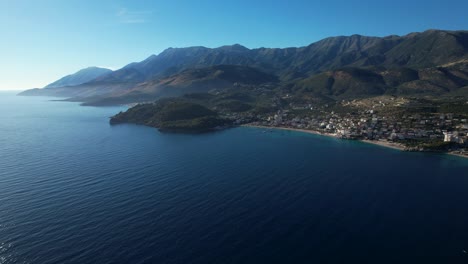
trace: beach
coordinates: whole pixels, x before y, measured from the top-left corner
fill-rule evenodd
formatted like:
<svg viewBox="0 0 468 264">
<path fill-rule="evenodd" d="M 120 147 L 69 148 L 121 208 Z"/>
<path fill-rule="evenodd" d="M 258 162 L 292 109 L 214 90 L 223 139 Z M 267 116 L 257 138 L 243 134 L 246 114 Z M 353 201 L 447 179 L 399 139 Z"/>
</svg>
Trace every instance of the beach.
<svg viewBox="0 0 468 264">
<path fill-rule="evenodd" d="M 268 126 L 254 125 L 247 124 L 245 125 L 241 125 L 247 127 L 252 127 L 266 129 L 274 129 L 294 131 L 307 133 L 311 134 L 324 136 L 338 138 L 335 134 L 325 133 L 323 133 L 316 131 L 304 129 L 291 128 L 287 127 L 272 127 Z M 386 141 L 374 140 L 359 139 L 358 141 L 370 144 L 376 145 L 393 149 L 402 151 L 406 151 L 406 147 L 403 145 L 399 143 L 390 142 Z M 468 155 L 461 154 L 452 152 L 445 152 L 444 154 L 452 155 L 455 156 L 459 157 L 468 158 Z"/>
<path fill-rule="evenodd" d="M 405 146 L 401 144 L 397 143 L 390 142 L 386 141 L 374 140 L 359 140 L 359 141 L 367 143 L 381 146 L 385 147 L 399 150 L 403 151 L 405 150 Z"/>
<path fill-rule="evenodd" d="M 256 125 L 244 124 L 246 125 L 241 125 L 247 127 L 252 127 L 266 129 L 274 129 L 285 130 L 302 132 L 307 133 L 318 135 L 326 136 L 331 137 L 335 137 L 335 136 L 331 134 L 321 133 L 316 131 L 304 129 L 291 128 L 285 127 L 274 127 L 266 126 Z"/>
</svg>

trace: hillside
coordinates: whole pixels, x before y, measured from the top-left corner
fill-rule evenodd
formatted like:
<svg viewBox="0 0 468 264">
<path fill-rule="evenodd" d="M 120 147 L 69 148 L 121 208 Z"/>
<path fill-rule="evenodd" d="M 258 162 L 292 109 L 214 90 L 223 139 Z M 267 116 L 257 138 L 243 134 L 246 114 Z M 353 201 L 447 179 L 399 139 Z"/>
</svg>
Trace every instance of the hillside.
<svg viewBox="0 0 468 264">
<path fill-rule="evenodd" d="M 111 124 L 132 123 L 155 127 L 162 131 L 181 132 L 203 132 L 211 130 L 219 126 L 228 125 L 228 121 L 218 117 L 217 113 L 201 105 L 183 100 L 178 100 L 173 99 L 169 100 L 161 100 L 153 104 L 143 104 L 134 107 L 125 112 L 120 113 L 111 118 L 110 122 Z"/>
<path fill-rule="evenodd" d="M 45 88 L 53 88 L 70 86 L 74 86 L 86 83 L 104 75 L 108 74 L 113 71 L 105 68 L 93 67 L 88 67 L 77 72 L 73 74 L 68 75 L 44 87 Z"/>
<path fill-rule="evenodd" d="M 56 91 L 36 89 L 25 92 L 21 95 L 47 95 L 67 97 L 73 97 L 77 100 L 89 102 L 97 99 L 118 102 L 135 102 L 151 100 L 159 96 L 176 96 L 182 94 L 228 88 L 235 83 L 247 82 L 255 86 L 254 80 L 259 77 L 259 83 L 265 82 L 264 76 L 257 73 L 243 77 L 240 68 L 233 74 L 216 75 L 213 67 L 246 67 L 270 76 L 268 82 L 277 78 L 276 86 L 289 88 L 294 87 L 293 91 L 308 91 L 337 98 L 360 96 L 370 96 L 389 93 L 398 94 L 428 94 L 437 95 L 456 92 L 460 87 L 466 87 L 468 58 L 468 31 L 455 31 L 429 30 L 421 33 L 413 33 L 403 36 L 372 37 L 357 35 L 332 37 L 313 43 L 306 47 L 249 49 L 238 44 L 216 48 L 197 47 L 179 48 L 169 48 L 157 55 L 152 55 L 143 61 L 129 64 L 121 69 L 98 77 L 84 84 L 76 86 L 71 89 L 58 87 Z"/>
<path fill-rule="evenodd" d="M 387 94 L 396 95 L 440 95 L 454 93 L 468 85 L 468 72 L 466 68 L 459 65 L 448 67 L 436 67 L 420 69 L 418 70 L 404 67 L 396 68 L 387 68 L 383 67 L 371 68 L 363 68 L 351 67 L 325 72 L 294 82 L 293 91 L 299 94 L 308 93 L 321 94 L 336 99 L 343 99 L 367 97 L 371 96 Z"/>
<path fill-rule="evenodd" d="M 350 66 L 359 67 L 377 66 L 398 67 L 406 66 L 418 69 L 446 64 L 463 58 L 468 59 L 468 31 L 445 31 L 429 30 L 421 33 L 412 33 L 405 36 L 371 37 L 357 35 L 332 37 L 313 43 L 306 47 L 278 49 L 270 48 L 248 49 L 238 44 L 211 49 L 203 47 L 170 48 L 157 55 L 153 55 L 141 62 L 131 64 L 99 81 L 114 80 L 124 72 L 132 69 L 142 74 L 134 81 L 148 80 L 158 77 L 179 72 L 189 68 L 227 64 L 232 65 L 241 65 L 255 67 L 279 76 L 291 72 L 295 72 L 303 74 L 311 74 Z"/>
<path fill-rule="evenodd" d="M 278 79 L 274 76 L 250 67 L 230 65 L 219 65 L 211 67 L 192 69 L 186 70 L 180 73 L 168 77 L 139 84 L 132 88 L 112 96 L 100 96 L 86 99 L 86 105 L 107 105 L 149 101 L 164 97 L 178 96 L 193 93 L 202 93 L 212 91 L 217 91 L 239 87 L 253 87 L 264 84 L 277 83 Z"/>
</svg>

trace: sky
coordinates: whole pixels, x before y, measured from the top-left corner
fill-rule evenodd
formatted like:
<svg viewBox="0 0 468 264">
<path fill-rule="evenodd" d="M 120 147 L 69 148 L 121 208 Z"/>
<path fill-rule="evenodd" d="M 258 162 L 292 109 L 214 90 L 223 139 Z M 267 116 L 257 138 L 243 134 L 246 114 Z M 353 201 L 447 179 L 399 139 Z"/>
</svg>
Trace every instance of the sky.
<svg viewBox="0 0 468 264">
<path fill-rule="evenodd" d="M 42 87 L 66 75 L 90 66 L 97 66 L 118 69 L 131 62 L 140 61 L 169 47 L 207 46 L 214 47 L 239 43 L 249 48 L 305 46 L 321 39 L 332 36 L 357 34 L 373 36 L 399 35 L 431 29 L 468 30 L 468 0 L 423 1 L 417 0 L 398 0 L 388 1 L 366 0 L 357 1 L 271 0 L 267 1 L 245 0 L 228 1 L 190 0 L 123 0 L 119 1 L 103 0 L 0 0 L 0 90 L 17 90 Z"/>
</svg>

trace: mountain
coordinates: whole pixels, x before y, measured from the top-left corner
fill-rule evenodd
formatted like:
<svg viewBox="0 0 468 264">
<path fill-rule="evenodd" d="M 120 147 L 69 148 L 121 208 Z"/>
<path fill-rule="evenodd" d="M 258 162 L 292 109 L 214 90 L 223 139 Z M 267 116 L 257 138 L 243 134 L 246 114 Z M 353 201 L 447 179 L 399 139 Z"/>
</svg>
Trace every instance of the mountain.
<svg viewBox="0 0 468 264">
<path fill-rule="evenodd" d="M 270 48 L 248 49 L 240 45 L 227 46 L 211 49 L 203 47 L 175 48 L 169 48 L 158 55 L 154 55 L 139 63 L 132 63 L 121 70 L 134 69 L 142 74 L 137 81 L 147 80 L 162 76 L 179 72 L 189 68 L 219 65 L 239 65 L 255 67 L 280 76 L 290 72 L 295 72 L 301 74 L 312 74 L 344 67 L 365 67 L 374 66 L 426 68 L 449 63 L 459 59 L 468 58 L 468 31 L 442 31 L 431 30 L 420 33 L 413 33 L 405 36 L 371 37 L 357 35 L 333 37 L 322 40 L 305 47 L 280 49 Z M 115 75 L 121 74 L 117 71 Z"/>
<path fill-rule="evenodd" d="M 178 96 L 190 93 L 202 93 L 212 91 L 218 91 L 238 87 L 254 87 L 264 84 L 277 83 L 279 79 L 275 76 L 251 67 L 232 65 L 218 65 L 216 66 L 184 70 L 180 73 L 172 75 L 168 77 L 140 83 L 134 87 L 115 94 L 111 96 L 105 95 L 88 98 L 86 104 L 99 105 L 107 105 L 129 103 L 139 101 L 149 101 L 164 97 Z"/>
<path fill-rule="evenodd" d="M 298 90 L 303 93 L 306 92 L 316 94 L 320 94 L 336 98 L 361 96 L 364 95 L 379 95 L 385 93 L 385 82 L 381 75 L 378 74 L 373 71 L 357 68 L 346 68 L 344 69 L 325 72 L 302 80 L 296 83 L 294 87 L 296 91 Z"/>
<path fill-rule="evenodd" d="M 334 97 L 360 96 L 387 93 L 447 93 L 466 86 L 468 58 L 468 31 L 430 30 L 401 36 L 373 37 L 359 35 L 330 37 L 311 44 L 305 47 L 249 49 L 238 44 L 216 48 L 196 47 L 166 49 L 158 55 L 153 55 L 140 62 L 131 63 L 121 69 L 98 77 L 80 85 L 70 88 L 39 89 L 26 91 L 22 95 L 48 95 L 68 97 L 75 97 L 83 101 L 97 97 L 119 97 L 137 93 L 141 95 L 150 94 L 170 94 L 175 91 L 186 93 L 201 89 L 208 90 L 214 85 L 224 88 L 222 78 L 213 78 L 213 73 L 206 74 L 211 78 L 202 78 L 195 74 L 197 70 L 206 71 L 211 67 L 224 66 L 243 66 L 278 78 L 279 86 L 294 87 L 294 91 L 310 91 Z M 186 88 L 170 90 L 171 85 Z M 229 79 L 230 84 L 244 81 Z"/>
<path fill-rule="evenodd" d="M 468 31 L 451 31 L 429 30 L 422 33 L 412 33 L 402 38 L 405 40 L 385 53 L 386 61 L 383 63 L 388 66 L 393 65 L 404 66 L 416 68 L 424 68 L 437 66 L 456 61 L 462 59 L 466 59 L 468 54 Z"/>
<path fill-rule="evenodd" d="M 293 88 L 294 92 L 299 94 L 310 93 L 324 95 L 336 99 L 343 99 L 387 94 L 402 95 L 440 95 L 454 92 L 468 85 L 468 69 L 464 69 L 457 67 L 431 67 L 418 70 L 406 67 L 388 68 L 383 67 L 369 68 L 347 67 L 314 75 L 310 77 L 299 80 L 295 82 Z"/>
<path fill-rule="evenodd" d="M 69 86 L 74 86 L 82 84 L 93 80 L 101 76 L 108 74 L 112 72 L 113 71 L 105 68 L 93 67 L 89 67 L 84 69 L 83 69 L 73 74 L 68 75 L 44 87 L 45 88 L 53 88 Z"/>
</svg>

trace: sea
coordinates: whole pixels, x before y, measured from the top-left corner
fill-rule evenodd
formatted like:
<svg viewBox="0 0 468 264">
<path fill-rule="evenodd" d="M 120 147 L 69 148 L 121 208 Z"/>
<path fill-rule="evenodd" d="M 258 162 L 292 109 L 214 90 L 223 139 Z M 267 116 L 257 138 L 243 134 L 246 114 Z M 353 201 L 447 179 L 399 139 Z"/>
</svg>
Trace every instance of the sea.
<svg viewBox="0 0 468 264">
<path fill-rule="evenodd" d="M 468 159 L 443 154 L 409 153 L 355 141 L 348 141 L 298 132 L 243 127 L 205 134 L 176 134 L 162 133 L 153 128 L 129 124 L 111 126 L 108 118 L 126 107 L 84 107 L 77 103 L 57 101 L 53 98 L 16 96 L 16 92 L 0 92 L 0 264 L 21 263 L 99 263 L 409 263 L 468 263 Z"/>
</svg>

